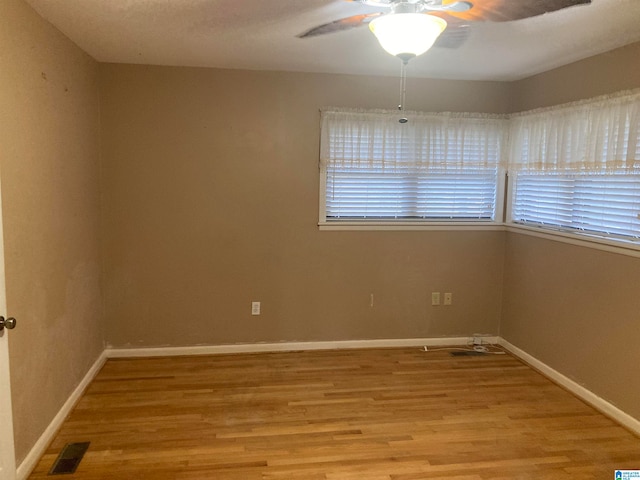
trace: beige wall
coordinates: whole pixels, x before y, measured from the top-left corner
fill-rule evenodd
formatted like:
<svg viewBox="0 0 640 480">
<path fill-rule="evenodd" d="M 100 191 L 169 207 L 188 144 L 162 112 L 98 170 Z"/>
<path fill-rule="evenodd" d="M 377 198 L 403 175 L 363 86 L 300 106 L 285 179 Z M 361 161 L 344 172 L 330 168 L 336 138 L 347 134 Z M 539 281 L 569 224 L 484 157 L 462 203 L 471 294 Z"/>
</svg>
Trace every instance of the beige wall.
<svg viewBox="0 0 640 480">
<path fill-rule="evenodd" d="M 513 344 L 602 397 L 636 418 L 640 418 L 640 384 L 638 380 L 640 361 L 640 351 L 636 346 L 640 341 L 640 258 L 631 257 L 519 234 L 507 235 L 503 320 L 501 324 L 501 335 Z"/>
<path fill-rule="evenodd" d="M 501 306 L 503 232 L 330 232 L 318 230 L 318 169 L 319 109 L 326 105 L 387 108 L 397 103 L 397 79 L 326 75 L 110 65 L 101 66 L 104 161 L 102 191 L 104 202 L 105 301 L 107 320 L 107 343 L 116 347 L 365 339 L 468 335 L 478 332 L 497 333 Z M 502 83 L 414 81 L 409 86 L 411 108 L 426 110 L 467 110 L 505 112 L 509 98 Z M 430 291 L 454 292 L 454 306 L 430 307 Z M 262 316 L 250 316 L 250 301 L 262 301 Z M 374 308 L 370 307 L 370 293 L 374 293 Z"/>
<path fill-rule="evenodd" d="M 0 117 L 0 157 L 8 313 L 18 319 L 18 327 L 9 334 L 11 374 L 17 461 L 22 460 L 103 350 L 101 325 L 99 226 L 99 103 L 97 84 L 97 64 L 43 20 L 20 0 L 1 0 L 0 5 Z"/>
<path fill-rule="evenodd" d="M 569 102 L 636 88 L 640 85 L 640 41 L 633 44 L 534 76 L 512 84 L 513 101 L 511 107 L 511 112 L 517 112 Z"/>
<path fill-rule="evenodd" d="M 635 346 L 640 340 L 640 259 L 518 234 L 512 233 L 507 236 L 505 258 L 504 306 L 501 323 L 501 335 L 514 344 L 640 420 L 640 385 L 637 380 L 640 352 Z M 517 106 L 529 109 L 640 87 L 640 42 L 633 45 L 576 63 L 517 83 L 513 88 L 519 95 Z"/>
</svg>

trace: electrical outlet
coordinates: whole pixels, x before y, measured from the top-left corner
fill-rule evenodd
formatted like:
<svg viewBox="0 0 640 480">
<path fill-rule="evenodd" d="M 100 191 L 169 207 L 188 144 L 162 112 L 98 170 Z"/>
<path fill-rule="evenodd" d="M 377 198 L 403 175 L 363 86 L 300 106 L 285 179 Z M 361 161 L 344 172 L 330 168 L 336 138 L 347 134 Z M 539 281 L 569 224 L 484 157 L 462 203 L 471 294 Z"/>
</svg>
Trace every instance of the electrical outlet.
<svg viewBox="0 0 640 480">
<path fill-rule="evenodd" d="M 260 315 L 261 313 L 261 303 L 257 301 L 255 301 L 251 303 L 251 314 L 254 315 Z"/>
<path fill-rule="evenodd" d="M 432 292 L 431 297 L 431 302 L 432 306 L 435 306 L 440 305 L 440 292 Z"/>
<path fill-rule="evenodd" d="M 452 293 L 446 292 L 448 293 L 444 293 L 444 305 L 452 305 Z"/>
</svg>

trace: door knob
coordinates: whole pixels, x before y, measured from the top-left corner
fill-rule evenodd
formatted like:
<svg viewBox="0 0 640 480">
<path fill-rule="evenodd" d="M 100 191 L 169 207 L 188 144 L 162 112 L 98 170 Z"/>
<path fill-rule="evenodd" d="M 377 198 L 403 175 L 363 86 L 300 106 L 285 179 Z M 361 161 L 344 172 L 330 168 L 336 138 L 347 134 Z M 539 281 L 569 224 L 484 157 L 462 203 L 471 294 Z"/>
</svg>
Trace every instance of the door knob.
<svg viewBox="0 0 640 480">
<path fill-rule="evenodd" d="M 11 317 L 10 317 L 6 319 L 2 316 L 0 316 L 0 331 L 1 331 L 6 327 L 7 329 L 11 329 L 15 328 L 16 324 L 17 323 L 15 318 Z"/>
</svg>

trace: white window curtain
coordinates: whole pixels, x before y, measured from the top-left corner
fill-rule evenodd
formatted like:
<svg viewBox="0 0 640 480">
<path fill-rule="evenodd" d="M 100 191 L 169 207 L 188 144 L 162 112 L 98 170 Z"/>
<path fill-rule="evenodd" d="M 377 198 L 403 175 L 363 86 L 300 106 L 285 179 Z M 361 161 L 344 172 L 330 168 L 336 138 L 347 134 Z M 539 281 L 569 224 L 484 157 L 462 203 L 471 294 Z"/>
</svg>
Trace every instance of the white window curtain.
<svg viewBox="0 0 640 480">
<path fill-rule="evenodd" d="M 321 111 L 321 187 L 324 191 L 320 212 L 320 222 L 357 220 L 482 221 L 501 220 L 501 169 L 509 167 L 511 181 L 508 220 L 520 224 L 634 241 L 640 240 L 640 89 L 555 107 L 506 116 L 462 113 L 402 113 L 409 121 L 401 125 L 399 112 L 328 108 Z"/>
<path fill-rule="evenodd" d="M 614 96 L 607 96 L 567 105 L 543 109 L 512 115 L 510 121 L 510 169 L 517 171 L 563 171 L 600 173 L 609 172 L 632 171 L 640 169 L 640 91 L 622 93 Z"/>
<path fill-rule="evenodd" d="M 511 204 L 511 221 L 525 225 L 636 242 L 640 239 L 640 90 L 521 114 L 512 116 L 510 127 L 510 167 L 513 189 Z"/>
<path fill-rule="evenodd" d="M 402 113 L 409 121 L 401 125 L 398 112 L 345 109 L 326 109 L 321 112 L 321 140 L 320 159 L 322 165 L 340 168 L 378 168 L 389 171 L 408 168 L 435 168 L 450 172 L 472 169 L 498 168 L 507 135 L 507 121 L 505 116 L 458 113 Z"/>
<path fill-rule="evenodd" d="M 399 123 L 400 113 L 391 111 L 373 111 L 334 109 L 326 109 L 321 112 L 321 176 L 324 181 L 324 204 L 321 208 L 320 221 L 491 221 L 495 219 L 497 200 L 497 176 L 508 129 L 506 117 L 453 113 L 403 113 L 409 122 Z"/>
</svg>

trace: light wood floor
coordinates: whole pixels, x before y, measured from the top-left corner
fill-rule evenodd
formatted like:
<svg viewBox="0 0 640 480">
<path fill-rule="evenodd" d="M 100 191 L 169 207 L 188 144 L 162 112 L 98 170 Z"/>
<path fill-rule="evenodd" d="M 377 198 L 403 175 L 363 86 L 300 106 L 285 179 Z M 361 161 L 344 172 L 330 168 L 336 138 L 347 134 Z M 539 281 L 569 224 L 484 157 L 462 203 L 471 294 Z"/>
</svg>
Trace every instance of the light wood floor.
<svg viewBox="0 0 640 480">
<path fill-rule="evenodd" d="M 109 360 L 95 379 L 30 477 L 35 480 L 44 478 L 65 443 L 87 441 L 92 443 L 76 473 L 60 478 L 77 479 L 155 479 L 293 480 L 538 479 L 613 479 L 615 469 L 640 469 L 640 439 L 509 355 L 457 358 L 443 351 L 427 352 L 411 348 Z"/>
</svg>

